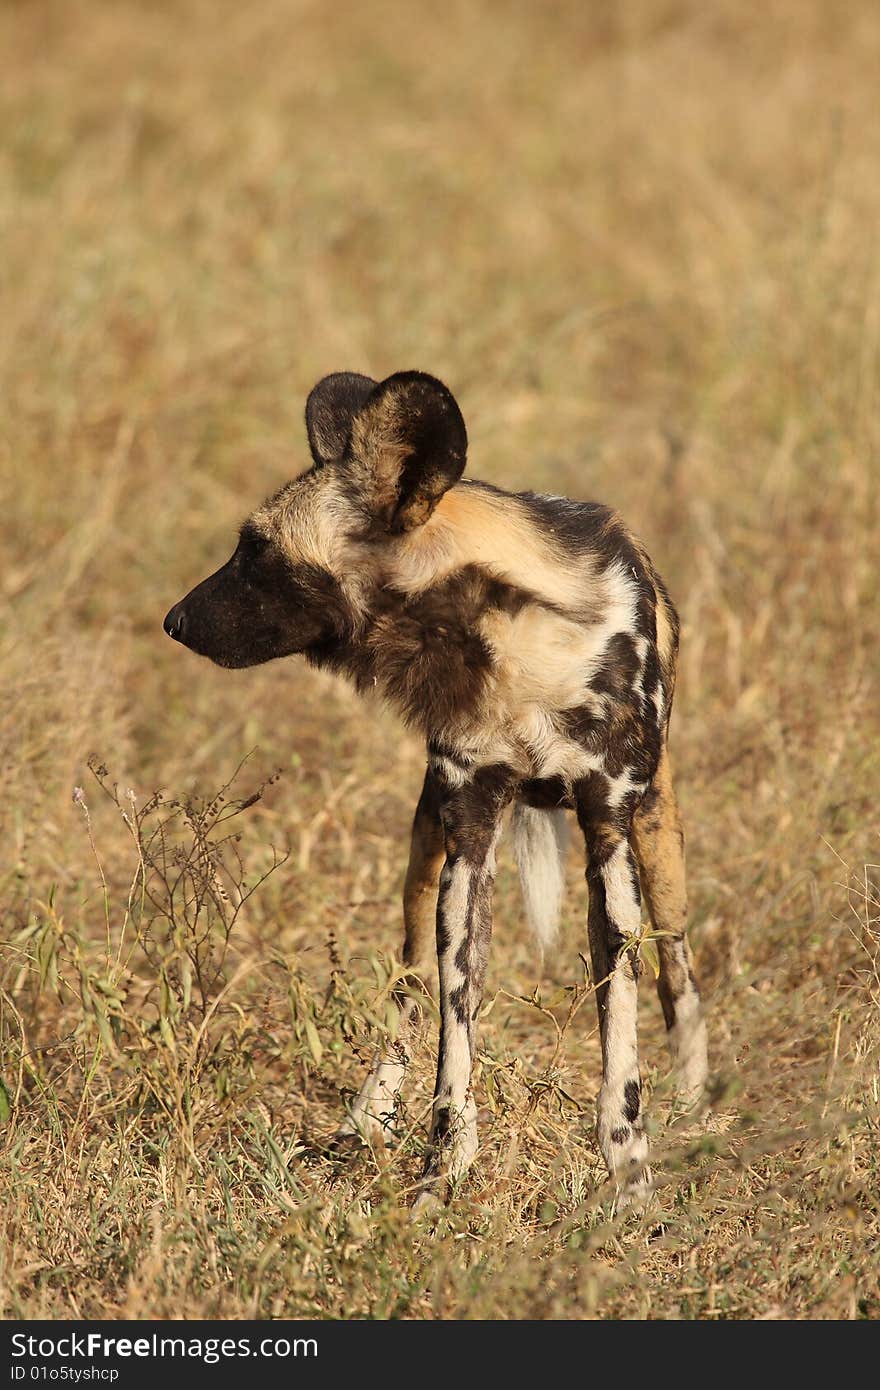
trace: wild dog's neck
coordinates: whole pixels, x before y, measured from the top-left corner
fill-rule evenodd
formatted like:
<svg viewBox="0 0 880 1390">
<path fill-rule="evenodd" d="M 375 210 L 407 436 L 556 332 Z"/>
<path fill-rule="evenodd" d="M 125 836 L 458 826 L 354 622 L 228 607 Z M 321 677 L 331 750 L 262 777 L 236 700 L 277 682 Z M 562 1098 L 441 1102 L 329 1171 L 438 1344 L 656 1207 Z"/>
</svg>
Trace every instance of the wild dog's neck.
<svg viewBox="0 0 880 1390">
<path fill-rule="evenodd" d="M 442 737 L 452 726 L 459 727 L 475 714 L 491 679 L 492 657 L 480 630 L 480 618 L 491 609 L 519 610 L 528 596 L 493 578 L 477 566 L 468 564 L 421 592 L 407 593 L 389 584 L 372 590 L 357 622 L 344 637 L 317 644 L 305 654 L 312 663 L 349 676 L 361 692 L 376 690 L 396 707 L 408 723 L 419 728 L 429 737 Z"/>
</svg>

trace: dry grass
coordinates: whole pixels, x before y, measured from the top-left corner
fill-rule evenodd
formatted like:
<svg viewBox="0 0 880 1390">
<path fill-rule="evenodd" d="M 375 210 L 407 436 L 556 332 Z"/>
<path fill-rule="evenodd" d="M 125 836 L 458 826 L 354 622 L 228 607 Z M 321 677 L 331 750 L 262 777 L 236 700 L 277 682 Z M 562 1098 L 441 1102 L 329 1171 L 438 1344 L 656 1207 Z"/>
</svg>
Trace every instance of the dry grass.
<svg viewBox="0 0 880 1390">
<path fill-rule="evenodd" d="M 878 1315 L 878 918 L 878 515 L 880 299 L 877 78 L 880 22 L 876 4 L 670 0 L 482 4 L 155 3 L 18 0 L 0 10 L 0 223 L 2 227 L 0 717 L 2 871 L 0 1285 L 6 1316 L 851 1317 Z M 227 555 L 240 516 L 304 463 L 302 400 L 320 373 L 345 366 L 381 374 L 413 365 L 438 373 L 456 389 L 469 422 L 475 475 L 616 503 L 654 552 L 685 617 L 674 739 L 689 846 L 694 942 L 711 1009 L 716 1099 L 704 1138 L 682 1129 L 671 1105 L 659 1008 L 645 989 L 644 1049 L 663 1184 L 648 1219 L 611 1217 L 591 1130 L 599 1063 L 591 1000 L 562 1028 L 580 980 L 585 891 L 574 854 L 563 946 L 539 979 L 508 861 L 503 861 L 479 1086 L 484 1142 L 474 1176 L 429 1241 L 409 1227 L 405 1204 L 423 1142 L 433 1040 L 425 1037 L 401 1147 L 334 1169 L 320 1149 L 379 1034 L 398 944 L 403 845 L 420 775 L 420 750 L 391 717 L 292 661 L 233 676 L 198 662 L 162 636 L 164 609 Z M 85 767 L 91 753 L 109 766 L 108 797 Z M 249 808 L 239 806 L 278 765 L 282 773 Z M 222 803 L 209 799 L 256 748 Z"/>
</svg>

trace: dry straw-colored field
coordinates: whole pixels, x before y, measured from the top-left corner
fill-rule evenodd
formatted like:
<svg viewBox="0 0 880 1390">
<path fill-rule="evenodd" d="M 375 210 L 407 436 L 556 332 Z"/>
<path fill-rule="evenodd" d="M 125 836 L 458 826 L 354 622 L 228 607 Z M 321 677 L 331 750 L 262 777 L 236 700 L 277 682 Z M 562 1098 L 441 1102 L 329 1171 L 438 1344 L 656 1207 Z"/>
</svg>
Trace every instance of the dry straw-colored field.
<svg viewBox="0 0 880 1390">
<path fill-rule="evenodd" d="M 0 1273 L 3 1313 L 10 1317 L 847 1318 L 880 1314 L 878 785 L 877 483 L 880 476 L 880 12 L 875 4 L 669 0 L 362 4 L 18 0 L 0 9 L 0 423 L 2 859 Z M 407 1217 L 430 1101 L 434 1032 L 426 1029 L 397 1149 L 334 1166 L 322 1149 L 379 1036 L 395 971 L 404 847 L 422 765 L 419 744 L 387 713 L 293 660 L 238 674 L 212 669 L 162 635 L 164 610 L 229 553 L 239 519 L 307 460 L 301 413 L 306 391 L 325 370 L 414 368 L 439 374 L 456 390 L 471 429 L 470 470 L 505 487 L 533 487 L 616 504 L 655 554 L 685 620 L 673 744 L 687 829 L 694 943 L 711 1013 L 713 1108 L 700 1129 L 675 1114 L 658 1002 L 643 980 L 644 1053 L 660 1185 L 651 1211 L 615 1216 L 591 1132 L 600 1065 L 592 1002 L 584 989 L 585 887 L 573 849 L 562 946 L 542 969 L 534 956 L 505 848 L 477 1090 L 484 1141 L 471 1179 L 427 1238 Z"/>
</svg>

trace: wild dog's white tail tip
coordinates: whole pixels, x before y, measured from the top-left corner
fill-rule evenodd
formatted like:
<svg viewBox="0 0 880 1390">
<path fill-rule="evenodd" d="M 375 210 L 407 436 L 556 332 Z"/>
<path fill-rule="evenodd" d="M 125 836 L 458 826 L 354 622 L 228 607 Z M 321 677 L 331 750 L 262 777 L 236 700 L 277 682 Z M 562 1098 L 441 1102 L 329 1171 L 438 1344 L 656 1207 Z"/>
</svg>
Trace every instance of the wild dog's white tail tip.
<svg viewBox="0 0 880 1390">
<path fill-rule="evenodd" d="M 564 810 L 539 810 L 520 803 L 515 808 L 513 818 L 513 848 L 520 875 L 527 918 L 543 954 L 554 942 L 558 932 L 560 909 L 564 891 L 564 855 L 568 840 L 568 823 Z"/>
</svg>

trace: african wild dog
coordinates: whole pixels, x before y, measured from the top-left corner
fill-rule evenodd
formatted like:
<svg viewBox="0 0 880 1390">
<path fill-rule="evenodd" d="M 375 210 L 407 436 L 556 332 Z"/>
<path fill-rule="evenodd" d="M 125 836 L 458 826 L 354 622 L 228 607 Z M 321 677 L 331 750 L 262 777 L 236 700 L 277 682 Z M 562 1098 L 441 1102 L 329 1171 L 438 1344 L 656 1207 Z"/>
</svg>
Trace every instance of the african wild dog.
<svg viewBox="0 0 880 1390">
<path fill-rule="evenodd" d="M 562 881 L 560 832 L 565 809 L 573 809 L 586 842 L 589 895 L 588 931 L 601 1028 L 603 1078 L 598 1103 L 598 1136 L 603 1155 L 619 1189 L 637 1193 L 649 1183 L 637 1049 L 637 958 L 629 943 L 640 931 L 640 880 L 659 939 L 659 993 L 685 1094 L 698 1096 L 706 1078 L 706 1034 L 687 941 L 683 842 L 666 745 L 678 641 L 678 621 L 669 596 L 643 547 L 606 507 L 462 480 L 468 439 L 454 396 L 437 380 L 418 372 L 402 372 L 381 382 L 345 372 L 322 379 L 307 399 L 306 424 L 314 465 L 256 511 L 243 526 L 232 558 L 170 610 L 164 623 L 167 634 L 224 667 L 244 667 L 295 653 L 352 678 L 361 690 L 377 688 L 427 740 L 428 765 L 414 823 L 404 896 L 406 988 L 397 997 L 400 1019 L 395 1044 L 377 1058 L 341 1129 L 339 1137 L 390 1133 L 420 988 L 430 971 L 434 939 L 439 962 L 441 1021 L 439 1059 L 423 1198 L 466 1171 L 477 1149 L 476 1108 L 470 1085 L 490 937 L 495 851 L 505 807 L 514 804 L 514 839 L 531 922 L 543 944 L 553 936 Z"/>
</svg>

